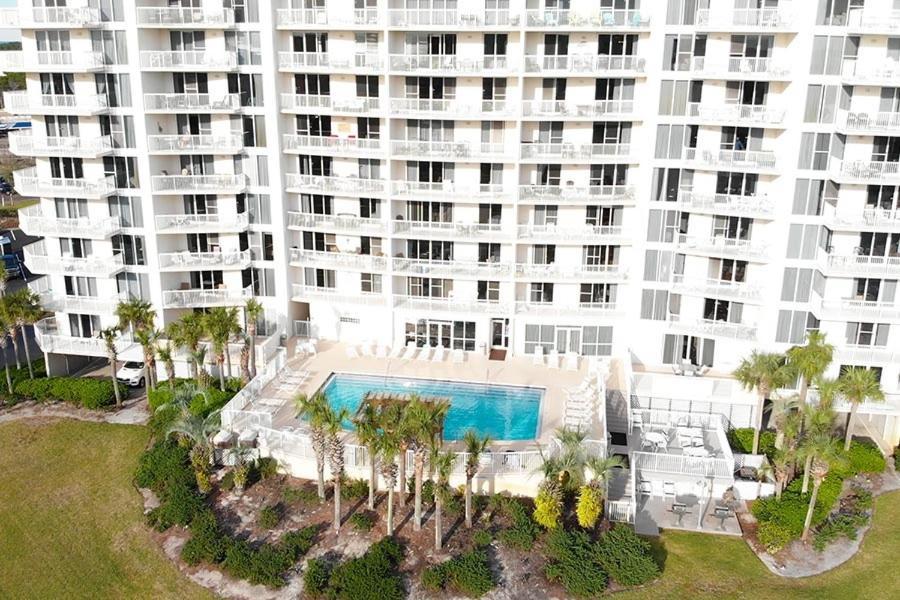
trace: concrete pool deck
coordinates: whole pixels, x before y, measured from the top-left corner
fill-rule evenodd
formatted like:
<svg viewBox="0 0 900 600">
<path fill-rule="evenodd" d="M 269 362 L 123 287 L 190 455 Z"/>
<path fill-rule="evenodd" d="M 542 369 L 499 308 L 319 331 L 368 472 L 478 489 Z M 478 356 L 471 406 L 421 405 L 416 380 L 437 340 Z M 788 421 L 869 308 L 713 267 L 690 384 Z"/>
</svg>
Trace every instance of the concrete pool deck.
<svg viewBox="0 0 900 600">
<path fill-rule="evenodd" d="M 565 390 L 578 388 L 588 375 L 588 360 L 579 360 L 579 370 L 553 369 L 545 365 L 535 365 L 531 357 L 508 357 L 503 361 L 493 361 L 475 352 L 466 352 L 463 364 L 453 363 L 449 355 L 441 362 L 363 356 L 356 358 L 347 358 L 347 344 L 324 341 L 318 343 L 318 354 L 310 356 L 297 355 L 287 361 L 283 377 L 277 378 L 264 388 L 251 409 L 272 413 L 272 425 L 275 430 L 298 427 L 293 400 L 298 394 L 314 394 L 333 372 L 378 376 L 406 377 L 490 384 L 539 387 L 544 389 L 537 440 L 501 443 L 501 447 L 514 450 L 533 449 L 535 442 L 546 444 L 553 439 L 555 430 L 562 426 L 567 395 Z M 598 402 L 588 433 L 588 439 L 605 440 L 605 425 L 602 421 L 602 412 Z"/>
</svg>

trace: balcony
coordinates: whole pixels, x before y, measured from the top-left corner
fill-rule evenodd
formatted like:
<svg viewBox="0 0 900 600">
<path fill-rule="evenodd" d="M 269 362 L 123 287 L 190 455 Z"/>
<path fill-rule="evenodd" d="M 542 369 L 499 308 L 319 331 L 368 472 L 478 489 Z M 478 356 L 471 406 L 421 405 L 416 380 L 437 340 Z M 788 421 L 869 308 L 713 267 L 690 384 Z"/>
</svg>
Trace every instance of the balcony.
<svg viewBox="0 0 900 600">
<path fill-rule="evenodd" d="M 380 139 L 374 139 L 349 137 L 284 134 L 282 138 L 283 151 L 287 153 L 317 153 L 360 156 L 379 156 L 383 154 L 387 144 Z"/>
<path fill-rule="evenodd" d="M 448 159 L 458 161 L 474 160 L 484 158 L 500 159 L 509 153 L 504 143 L 489 143 L 442 141 L 406 141 L 392 140 L 390 144 L 392 155 L 417 159 L 422 157 Z"/>
<path fill-rule="evenodd" d="M 343 11 L 341 13 L 329 14 L 327 10 L 323 8 L 295 9 L 277 9 L 277 28 L 282 29 L 305 28 L 313 27 L 318 28 L 325 26 L 345 26 L 353 28 L 368 29 L 378 28 L 382 26 L 377 8 L 368 8 Z"/>
<path fill-rule="evenodd" d="M 856 298 L 843 298 L 835 300 L 821 300 L 821 312 L 816 315 L 821 319 L 826 320 L 849 321 L 865 320 L 874 322 L 895 321 L 900 320 L 900 307 L 893 302 L 886 302 L 868 301 Z"/>
<path fill-rule="evenodd" d="M 248 177 L 243 174 L 211 174 L 209 175 L 157 175 L 151 177 L 152 191 L 157 194 L 210 194 L 235 195 L 244 192 L 248 185 Z"/>
<path fill-rule="evenodd" d="M 73 157 L 96 158 L 109 153 L 113 150 L 111 136 L 107 135 L 94 138 L 82 137 L 39 136 L 34 129 L 11 132 L 8 137 L 10 152 L 18 156 L 35 157 Z"/>
<path fill-rule="evenodd" d="M 55 312 L 105 315 L 114 314 L 119 302 L 126 299 L 117 297 L 81 296 L 75 296 L 55 294 L 48 290 L 39 294 L 41 307 L 48 312 Z"/>
<path fill-rule="evenodd" d="M 293 247 L 290 252 L 290 260 L 291 266 L 302 267 L 346 268 L 368 272 L 383 271 L 387 269 L 387 259 L 381 256 L 336 252 L 305 250 Z"/>
<path fill-rule="evenodd" d="M 842 345 L 835 348 L 835 361 L 839 364 L 844 364 L 868 366 L 873 365 L 882 365 L 887 366 L 896 365 L 900 360 L 900 353 L 892 347 L 876 346 L 850 345 Z"/>
<path fill-rule="evenodd" d="M 740 31 L 793 31 L 793 15 L 789 6 L 781 2 L 780 6 L 760 8 L 750 8 L 722 7 L 725 9 L 697 9 L 696 26 L 698 30 L 723 32 Z"/>
<path fill-rule="evenodd" d="M 774 171 L 777 167 L 775 153 L 771 151 L 755 150 L 735 150 L 729 149 L 709 150 L 694 148 L 684 148 L 684 160 L 695 162 L 701 166 L 716 169 L 733 169 L 759 171 Z"/>
<path fill-rule="evenodd" d="M 748 302 L 761 301 L 762 291 L 759 287 L 743 282 L 722 280 L 710 278 L 686 277 L 682 274 L 673 274 L 671 292 L 692 296 L 711 297 Z"/>
<path fill-rule="evenodd" d="M 840 183 L 861 184 L 895 183 L 900 182 L 900 162 L 853 160 L 844 160 L 842 161 L 833 161 L 833 175 Z"/>
<path fill-rule="evenodd" d="M 159 51 L 140 51 L 140 65 L 143 70 L 152 71 L 232 71 L 238 66 L 237 52 L 202 50 L 191 51 L 161 50 Z"/>
<path fill-rule="evenodd" d="M 186 8 L 175 6 L 167 7 L 137 7 L 137 23 L 139 27 L 148 28 L 155 28 L 176 29 L 180 28 L 199 29 L 219 29 L 230 28 L 235 25 L 235 17 L 234 10 L 226 8 L 219 9 L 211 8 Z"/>
<path fill-rule="evenodd" d="M 70 256 L 48 256 L 43 240 L 24 247 L 24 256 L 26 265 L 32 273 L 41 274 L 52 274 L 108 278 L 113 276 L 124 268 L 124 264 L 121 253 L 108 256 L 74 257 Z"/>
<path fill-rule="evenodd" d="M 31 197 L 52 197 L 91 198 L 103 198 L 116 192 L 114 176 L 77 179 L 54 177 L 38 176 L 36 167 L 31 167 L 13 173 L 15 187 L 20 196 Z"/>
<path fill-rule="evenodd" d="M 347 58 L 325 52 L 278 52 L 278 69 L 283 72 L 323 72 L 346 71 L 363 73 L 380 71 L 383 67 L 380 55 L 369 53 L 357 53 Z"/>
<path fill-rule="evenodd" d="M 775 211 L 775 202 L 766 195 L 754 196 L 731 194 L 707 194 L 686 190 L 679 193 L 679 206 L 686 210 L 699 213 L 710 214 L 726 214 L 734 216 L 742 216 L 755 218 L 770 219 L 774 217 Z"/>
<path fill-rule="evenodd" d="M 525 72 L 535 74 L 582 74 L 590 76 L 598 71 L 605 71 L 611 74 L 630 74 L 634 76 L 643 74 L 645 69 L 645 59 L 637 56 L 612 56 L 583 54 L 585 55 L 561 55 L 557 56 L 525 55 Z"/>
<path fill-rule="evenodd" d="M 883 10 L 881 11 L 868 9 L 863 11 L 855 10 L 850 13 L 847 25 L 848 31 L 855 33 L 892 35 L 900 32 L 900 10 Z"/>
<path fill-rule="evenodd" d="M 882 85 L 889 86 L 894 84 L 900 77 L 900 60 L 886 59 L 880 60 L 848 60 L 843 63 L 841 76 L 844 82 L 859 85 Z"/>
<path fill-rule="evenodd" d="M 349 215 L 331 215 L 288 212 L 288 229 L 323 229 L 339 233 L 346 233 L 352 235 L 383 235 L 386 230 L 385 222 L 380 219 L 366 218 Z"/>
<path fill-rule="evenodd" d="M 24 29 L 45 29 L 58 28 L 69 29 L 92 28 L 100 26 L 101 22 L 101 16 L 100 9 L 95 6 L 86 6 L 66 6 L 52 7 L 24 6 L 15 11 L 18 23 L 16 27 Z"/>
<path fill-rule="evenodd" d="M 231 155 L 240 153 L 244 146 L 243 139 L 240 134 L 213 135 L 205 134 L 197 135 L 183 134 L 151 135 L 147 137 L 149 151 L 151 154 L 166 155 L 201 154 L 224 155 Z"/>
<path fill-rule="evenodd" d="M 688 116 L 696 118 L 702 122 L 711 123 L 761 125 L 771 126 L 781 124 L 786 111 L 765 105 L 729 104 L 705 104 L 693 102 L 688 104 Z"/>
<path fill-rule="evenodd" d="M 241 102 L 239 94 L 225 94 L 217 95 L 193 93 L 157 93 L 144 95 L 144 109 L 149 113 L 232 113 L 241 109 Z"/>
<path fill-rule="evenodd" d="M 571 143 L 531 143 L 523 141 L 520 146 L 521 158 L 525 160 L 550 161 L 586 161 L 590 162 L 597 161 L 607 162 L 611 159 L 621 159 L 625 161 L 629 160 L 631 147 L 629 143 L 620 142 L 575 144 Z"/>
<path fill-rule="evenodd" d="M 400 113 L 404 116 L 435 116 L 441 118 L 470 118 L 479 114 L 491 117 L 512 116 L 513 112 L 512 103 L 502 100 L 483 100 L 479 103 L 467 104 L 455 99 L 429 99 L 407 98 L 390 98 L 390 105 L 392 113 Z"/>
<path fill-rule="evenodd" d="M 606 119 L 620 118 L 628 120 L 635 117 L 634 112 L 635 100 L 597 100 L 592 102 L 582 103 L 560 100 L 533 100 L 523 102 L 523 115 L 527 117 L 559 118 L 563 119 L 567 118 Z"/>
<path fill-rule="evenodd" d="M 383 306 L 386 302 L 385 296 L 380 293 L 363 292 L 353 293 L 342 292 L 337 288 L 292 284 L 291 289 L 292 300 L 296 302 L 323 301 L 330 303 L 376 306 Z"/>
<path fill-rule="evenodd" d="M 392 220 L 392 231 L 401 237 L 414 236 L 461 239 L 468 238 L 491 239 L 503 239 L 511 237 L 505 228 L 500 224 L 424 221 Z"/>
<path fill-rule="evenodd" d="M 98 70 L 105 67 L 105 61 L 102 53 L 91 51 L 76 51 L 64 50 L 62 51 L 39 51 L 26 53 L 24 59 L 25 69 L 29 71 L 51 72 L 64 71 L 85 71 Z"/>
<path fill-rule="evenodd" d="M 394 300 L 396 308 L 404 310 L 409 310 L 433 312 L 447 312 L 503 315 L 511 312 L 511 306 L 498 302 L 473 300 L 464 300 L 453 296 L 451 291 L 451 297 L 429 297 L 405 295 L 395 295 Z"/>
<path fill-rule="evenodd" d="M 287 173 L 286 190 L 291 193 L 325 193 L 342 194 L 354 196 L 370 194 L 382 194 L 386 192 L 387 184 L 384 179 L 371 179 L 352 176 L 339 176 L 311 175 L 292 173 Z"/>
<path fill-rule="evenodd" d="M 520 16 L 510 13 L 509 9 L 487 9 L 482 12 L 463 12 L 453 9 L 436 9 L 392 9 L 388 11 L 390 28 L 402 29 L 440 28 L 463 29 L 469 29 L 479 27 L 507 27 L 518 26 Z"/>
<path fill-rule="evenodd" d="M 680 234 L 677 239 L 677 247 L 679 251 L 708 255 L 762 262 L 768 260 L 768 247 L 748 239 L 731 238 L 722 236 L 692 236 Z"/>
<path fill-rule="evenodd" d="M 47 114 L 78 115 L 94 115 L 106 111 L 108 107 L 106 95 L 92 94 L 46 94 L 32 95 L 24 91 L 17 92 L 4 92 L 3 97 L 4 105 L 7 111 L 14 114 Z"/>
<path fill-rule="evenodd" d="M 251 263 L 251 254 L 249 250 L 239 251 L 219 251 L 193 252 L 186 250 L 159 254 L 159 267 L 162 272 L 177 272 L 212 269 L 217 270 L 242 270 L 248 268 Z"/>
<path fill-rule="evenodd" d="M 566 30 L 573 30 L 586 29 L 591 31 L 612 29 L 631 30 L 640 30 L 647 29 L 650 24 L 650 15 L 637 10 L 625 9 L 601 9 L 597 11 L 585 12 L 576 12 L 575 10 L 547 8 L 526 11 L 526 26 L 530 29 L 547 29 L 558 28 Z"/>
<path fill-rule="evenodd" d="M 792 76 L 790 66 L 785 64 L 770 57 L 745 57 L 735 56 L 724 61 L 713 59 L 707 61 L 707 57 L 694 57 L 691 62 L 691 70 L 699 76 L 714 79 L 752 79 L 775 80 L 790 80 Z"/>
<path fill-rule="evenodd" d="M 66 218 L 47 215 L 43 213 L 40 205 L 34 205 L 19 210 L 19 226 L 28 236 L 43 237 L 64 237 L 106 239 L 120 231 L 121 227 L 117 218 L 111 217 L 98 218 L 94 217 Z"/>
<path fill-rule="evenodd" d="M 837 124 L 838 128 L 848 133 L 882 135 L 890 135 L 896 132 L 900 126 L 900 112 L 855 112 L 840 110 L 837 116 Z"/>
<path fill-rule="evenodd" d="M 0 51 L 0 72 L 12 72 L 16 73 L 28 70 L 32 70 L 30 66 L 27 70 L 25 67 L 25 59 L 22 51 Z"/>
<path fill-rule="evenodd" d="M 539 243 L 543 241 L 553 242 L 559 244 L 580 244 L 586 242 L 612 244 L 628 244 L 631 240 L 630 236 L 623 235 L 623 228 L 618 225 L 609 225 L 593 226 L 587 225 L 572 227 L 553 225 L 538 225 L 529 224 L 518 226 L 518 239 L 530 243 Z"/>
<path fill-rule="evenodd" d="M 325 95 L 281 94 L 281 111 L 288 113 L 306 114 L 310 112 L 317 113 L 358 115 L 381 111 L 380 98 L 357 97 L 345 98 L 335 98 Z"/>
<path fill-rule="evenodd" d="M 835 229 L 847 229 L 853 231 L 864 229 L 883 229 L 900 231 L 900 210 L 890 209 L 867 208 L 857 212 L 836 212 L 828 203 L 825 207 L 826 221 Z"/>
<path fill-rule="evenodd" d="M 669 316 L 669 330 L 690 335 L 721 337 L 746 341 L 755 341 L 757 336 L 757 329 L 755 325 L 748 325 L 718 320 L 700 318 L 696 319 L 686 319 L 674 314 Z"/>
<path fill-rule="evenodd" d="M 895 277 L 900 270 L 900 256 L 885 256 L 849 255 L 827 254 L 825 264 L 826 275 L 853 277 L 859 276 L 880 277 Z"/>
<path fill-rule="evenodd" d="M 48 353 L 103 357 L 108 357 L 108 352 L 105 341 L 98 336 L 92 337 L 82 337 L 61 333 L 55 317 L 49 317 L 37 322 L 34 326 L 35 339 L 43 352 Z M 115 343 L 119 360 L 141 360 L 141 347 L 132 340 L 124 339 L 121 335 Z"/>
<path fill-rule="evenodd" d="M 163 291 L 163 306 L 168 309 L 223 306 L 227 307 L 244 305 L 247 299 L 253 296 L 252 286 L 241 289 L 231 289 L 222 287 L 217 289 L 191 289 L 169 290 Z"/>
<path fill-rule="evenodd" d="M 622 312 L 617 307 L 615 302 L 583 302 L 573 305 L 545 303 L 517 302 L 515 310 L 516 314 L 552 317 L 573 317 L 577 318 L 588 317 L 612 317 L 617 316 Z"/>
<path fill-rule="evenodd" d="M 523 278 L 533 280 L 574 279 L 588 281 L 622 281 L 628 278 L 628 268 L 619 264 L 601 264 L 595 265 L 554 263 L 545 264 L 521 263 L 516 265 L 516 275 Z"/>
<path fill-rule="evenodd" d="M 578 186 L 568 185 L 519 185 L 519 200 L 528 203 L 555 203 L 560 201 L 571 204 L 593 204 L 598 203 L 633 204 L 635 200 L 633 186 L 625 184 Z"/>
<path fill-rule="evenodd" d="M 449 71 L 466 74 L 477 75 L 498 75 L 511 73 L 516 67 L 506 56 L 485 56 L 481 58 L 466 58 L 455 55 L 390 55 L 390 70 L 398 73 L 431 72 L 438 74 L 443 74 Z"/>
<path fill-rule="evenodd" d="M 512 200 L 513 192 L 510 187 L 502 184 L 464 184 L 451 181 L 437 182 L 423 182 L 404 180 L 393 180 L 392 185 L 392 193 L 397 196 L 403 198 L 415 199 L 420 196 L 453 199 L 458 202 L 471 202 L 476 203 L 487 200 L 504 202 Z"/>
<path fill-rule="evenodd" d="M 156 228 L 159 233 L 175 234 L 205 232 L 234 233 L 245 231 L 249 223 L 248 212 L 234 215 L 206 214 L 188 214 L 156 215 L 155 220 Z"/>
<path fill-rule="evenodd" d="M 436 260 L 405 258 L 392 258 L 393 271 L 397 274 L 408 276 L 443 277 L 458 278 L 490 278 L 507 277 L 512 273 L 512 265 L 508 263 L 455 260 Z"/>
</svg>

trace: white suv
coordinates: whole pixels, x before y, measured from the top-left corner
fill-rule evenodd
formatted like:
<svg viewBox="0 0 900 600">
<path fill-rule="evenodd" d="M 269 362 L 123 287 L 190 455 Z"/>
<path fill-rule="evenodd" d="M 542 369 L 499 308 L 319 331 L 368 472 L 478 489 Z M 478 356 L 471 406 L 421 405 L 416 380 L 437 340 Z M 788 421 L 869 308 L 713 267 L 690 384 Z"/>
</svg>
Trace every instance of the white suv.
<svg viewBox="0 0 900 600">
<path fill-rule="evenodd" d="M 126 362 L 117 373 L 116 377 L 118 381 L 131 387 L 143 387 L 145 382 L 144 366 L 144 362 Z"/>
</svg>

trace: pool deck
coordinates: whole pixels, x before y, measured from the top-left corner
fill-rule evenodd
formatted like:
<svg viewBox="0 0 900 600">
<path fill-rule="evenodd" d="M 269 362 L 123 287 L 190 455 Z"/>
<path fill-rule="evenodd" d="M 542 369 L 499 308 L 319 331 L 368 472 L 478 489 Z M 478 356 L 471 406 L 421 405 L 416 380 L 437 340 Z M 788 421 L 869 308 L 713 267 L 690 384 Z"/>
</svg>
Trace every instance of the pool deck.
<svg viewBox="0 0 900 600">
<path fill-rule="evenodd" d="M 503 361 L 493 361 L 475 352 L 467 352 L 463 364 L 452 363 L 449 355 L 441 362 L 363 356 L 358 358 L 347 358 L 347 344 L 323 341 L 318 343 L 318 353 L 313 356 L 298 355 L 288 360 L 282 379 L 271 382 L 262 392 L 252 408 L 272 413 L 273 428 L 298 427 L 293 400 L 298 394 L 311 394 L 319 390 L 331 374 L 336 372 L 380 376 L 411 377 L 491 384 L 530 386 L 544 388 L 537 442 L 544 444 L 551 440 L 556 429 L 562 426 L 567 389 L 577 388 L 588 375 L 588 362 L 581 359 L 578 371 L 551 368 L 545 365 L 535 365 L 531 357 L 509 357 Z M 601 420 L 602 411 L 596 410 L 587 438 L 605 441 L 605 425 Z M 503 442 L 502 447 L 509 449 L 533 449 L 534 441 Z"/>
</svg>

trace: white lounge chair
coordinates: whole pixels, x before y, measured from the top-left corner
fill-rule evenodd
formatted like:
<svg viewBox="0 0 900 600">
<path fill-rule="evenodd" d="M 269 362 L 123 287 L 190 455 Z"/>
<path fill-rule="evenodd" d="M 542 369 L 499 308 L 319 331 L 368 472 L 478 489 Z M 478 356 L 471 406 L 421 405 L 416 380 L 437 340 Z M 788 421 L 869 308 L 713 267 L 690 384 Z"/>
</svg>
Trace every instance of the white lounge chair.
<svg viewBox="0 0 900 600">
<path fill-rule="evenodd" d="M 452 362 L 455 364 L 460 364 L 464 363 L 465 359 L 465 352 L 461 349 L 454 349 L 452 352 Z"/>
<path fill-rule="evenodd" d="M 560 357 L 558 351 L 552 350 L 547 357 L 547 365 L 552 369 L 559 369 L 560 363 Z"/>
<path fill-rule="evenodd" d="M 421 349 L 419 353 L 416 357 L 417 360 L 422 361 L 427 361 L 430 359 L 432 352 L 432 347 L 426 346 Z"/>
<path fill-rule="evenodd" d="M 373 351 L 371 342 L 366 342 L 360 345 L 360 352 L 361 356 L 368 357 L 373 356 Z"/>
<path fill-rule="evenodd" d="M 376 349 L 375 354 L 375 358 L 386 358 L 388 355 L 388 349 L 385 345 L 379 344 Z"/>
<path fill-rule="evenodd" d="M 410 360 L 414 358 L 417 352 L 417 348 L 415 342 L 409 342 L 407 345 L 402 357 L 403 360 Z"/>
<path fill-rule="evenodd" d="M 434 362 L 442 362 L 445 358 L 446 348 L 442 345 L 435 349 L 434 354 L 431 360 Z"/>
<path fill-rule="evenodd" d="M 575 352 L 567 352 L 565 356 L 566 361 L 565 364 L 565 369 L 572 371 L 577 371 L 579 367 L 579 363 L 578 356 Z"/>
<path fill-rule="evenodd" d="M 399 358 L 402 354 L 405 348 L 403 346 L 397 345 L 392 348 L 388 356 L 390 358 Z"/>
<path fill-rule="evenodd" d="M 544 365 L 544 355 L 542 346 L 535 346 L 533 357 L 533 364 L 540 365 Z"/>
<path fill-rule="evenodd" d="M 357 350 L 356 346 L 347 346 L 346 350 L 346 354 L 347 358 L 354 359 L 359 358 L 359 354 Z"/>
</svg>

